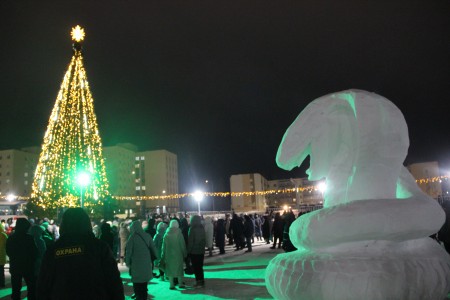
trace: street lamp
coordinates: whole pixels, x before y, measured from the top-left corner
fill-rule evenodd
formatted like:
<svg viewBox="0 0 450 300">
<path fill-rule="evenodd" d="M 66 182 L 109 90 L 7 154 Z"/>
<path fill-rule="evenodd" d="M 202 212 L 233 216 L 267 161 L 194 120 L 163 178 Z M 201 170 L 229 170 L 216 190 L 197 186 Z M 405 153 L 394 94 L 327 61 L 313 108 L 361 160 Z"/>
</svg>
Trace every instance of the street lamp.
<svg viewBox="0 0 450 300">
<path fill-rule="evenodd" d="M 320 192 L 321 192 L 322 198 L 322 204 L 324 200 L 324 194 L 327 188 L 326 183 L 324 182 L 320 182 L 317 187 Z"/>
<path fill-rule="evenodd" d="M 80 187 L 80 207 L 83 208 L 83 188 L 89 185 L 91 180 L 90 176 L 91 175 L 85 172 L 82 172 L 78 174 L 77 180 L 78 184 Z"/>
<path fill-rule="evenodd" d="M 200 190 L 196 191 L 193 195 L 195 200 L 197 201 L 198 205 L 198 213 L 199 217 L 201 215 L 200 210 L 200 203 L 204 196 L 204 193 L 201 191 Z"/>
</svg>

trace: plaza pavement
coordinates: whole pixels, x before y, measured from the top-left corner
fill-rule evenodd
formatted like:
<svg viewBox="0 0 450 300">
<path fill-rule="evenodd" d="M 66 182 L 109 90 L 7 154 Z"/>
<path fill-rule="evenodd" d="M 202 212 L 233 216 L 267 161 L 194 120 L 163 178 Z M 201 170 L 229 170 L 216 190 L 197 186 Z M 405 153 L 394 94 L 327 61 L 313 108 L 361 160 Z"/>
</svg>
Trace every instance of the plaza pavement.
<svg viewBox="0 0 450 300">
<path fill-rule="evenodd" d="M 234 251 L 234 246 L 226 246 L 224 255 L 219 255 L 217 246 L 214 249 L 212 257 L 208 257 L 208 253 L 205 253 L 204 269 L 205 279 L 205 288 L 195 288 L 191 287 L 195 284 L 195 279 L 193 275 L 185 276 L 186 289 L 181 289 L 176 286 L 176 290 L 169 290 L 169 281 L 161 281 L 155 277 L 148 285 L 149 295 L 149 299 L 181 299 L 204 300 L 209 299 L 213 300 L 224 299 L 273 299 L 265 287 L 265 270 L 269 261 L 278 253 L 284 253 L 283 249 L 270 249 L 270 245 L 255 240 L 252 252 L 246 254 L 245 250 Z M 128 274 L 128 268 L 123 266 L 119 266 L 123 279 L 126 299 L 130 299 L 133 292 L 132 286 Z M 154 271 L 159 274 L 157 270 Z"/>
<path fill-rule="evenodd" d="M 148 286 L 149 294 L 149 299 L 174 299 L 179 300 L 188 299 L 197 300 L 240 299 L 255 299 L 260 300 L 273 298 L 268 292 L 265 286 L 265 270 L 268 263 L 276 254 L 285 252 L 281 249 L 270 249 L 270 245 L 255 240 L 252 252 L 246 254 L 245 250 L 234 251 L 234 246 L 226 246 L 224 255 L 219 255 L 217 246 L 214 249 L 212 257 L 208 257 L 208 253 L 205 254 L 204 270 L 205 272 L 205 287 L 201 288 L 195 288 L 191 287 L 195 284 L 195 279 L 193 275 L 185 276 L 185 281 L 187 288 L 183 289 L 169 290 L 169 281 L 161 281 L 157 278 L 153 278 Z M 125 299 L 130 300 L 133 293 L 132 284 L 128 272 L 128 268 L 119 264 L 119 268 L 124 285 Z M 10 299 L 11 289 L 9 266 L 5 264 L 6 288 L 0 290 L 0 299 Z M 26 285 L 22 289 L 22 299 L 26 299 Z M 156 268 L 154 272 L 159 273 Z"/>
</svg>

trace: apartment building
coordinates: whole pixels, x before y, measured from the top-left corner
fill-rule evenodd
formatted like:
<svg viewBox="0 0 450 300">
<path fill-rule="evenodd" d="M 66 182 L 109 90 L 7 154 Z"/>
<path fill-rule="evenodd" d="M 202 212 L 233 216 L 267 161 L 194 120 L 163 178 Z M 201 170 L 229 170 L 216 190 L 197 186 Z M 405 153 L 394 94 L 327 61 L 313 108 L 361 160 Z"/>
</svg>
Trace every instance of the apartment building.
<svg viewBox="0 0 450 300">
<path fill-rule="evenodd" d="M 161 196 L 165 195 L 178 194 L 178 168 L 177 155 L 166 150 L 144 151 L 139 151 L 136 145 L 125 143 L 110 147 L 104 147 L 103 151 L 111 195 L 116 196 L 128 196 L 132 197 L 153 196 Z M 179 208 L 179 199 L 160 199 L 156 200 L 120 200 L 120 206 L 123 210 L 132 211 L 132 213 L 142 212 L 178 212 Z"/>
<path fill-rule="evenodd" d="M 157 196 L 174 194 L 178 194 L 178 164 L 176 155 L 166 150 L 157 150 L 153 151 L 136 152 L 135 161 L 135 196 Z M 146 208 L 153 211 L 178 212 L 179 208 L 179 199 L 175 198 L 171 198 L 169 199 L 162 199 L 146 201 Z"/>
<path fill-rule="evenodd" d="M 117 144 L 116 146 L 106 147 L 103 148 L 103 154 L 105 162 L 106 172 L 110 186 L 109 190 L 112 196 L 131 196 L 135 195 L 135 166 L 134 162 L 138 148 L 132 144 L 125 143 L 123 144 Z"/>
<path fill-rule="evenodd" d="M 31 147 L 27 148 L 23 148 L 19 150 L 16 149 L 0 150 L 0 195 L 30 196 L 32 187 L 32 184 L 39 156 L 40 149 L 37 147 Z"/>
<path fill-rule="evenodd" d="M 235 210 L 235 212 L 263 212 L 267 209 L 266 198 L 264 194 L 268 187 L 268 183 L 266 179 L 261 175 L 257 173 L 250 174 L 244 174 L 232 175 L 230 178 L 230 189 L 232 193 L 244 193 L 240 195 L 232 195 L 231 200 L 231 208 Z M 255 192 L 261 192 L 261 194 L 255 194 Z M 248 194 L 244 192 L 252 192 Z"/>
</svg>

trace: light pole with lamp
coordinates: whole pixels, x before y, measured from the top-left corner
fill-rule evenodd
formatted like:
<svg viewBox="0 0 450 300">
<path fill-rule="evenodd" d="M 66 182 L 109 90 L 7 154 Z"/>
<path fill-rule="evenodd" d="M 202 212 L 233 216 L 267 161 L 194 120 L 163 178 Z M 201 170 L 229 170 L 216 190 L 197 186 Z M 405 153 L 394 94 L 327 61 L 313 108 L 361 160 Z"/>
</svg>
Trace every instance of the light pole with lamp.
<svg viewBox="0 0 450 300">
<path fill-rule="evenodd" d="M 85 172 L 82 172 L 78 175 L 77 180 L 77 181 L 80 187 L 80 207 L 82 208 L 84 207 L 83 202 L 83 188 L 89 185 L 91 180 L 91 179 L 89 174 Z"/>
<path fill-rule="evenodd" d="M 201 213 L 200 208 L 200 203 L 204 196 L 204 193 L 203 192 L 198 190 L 199 191 L 197 191 L 193 194 L 194 198 L 197 202 L 198 206 L 198 214 L 200 217 Z"/>
<path fill-rule="evenodd" d="M 317 187 L 320 192 L 321 192 L 322 200 L 322 205 L 324 202 L 324 194 L 327 188 L 326 183 L 322 181 L 322 182 L 319 183 Z"/>
</svg>

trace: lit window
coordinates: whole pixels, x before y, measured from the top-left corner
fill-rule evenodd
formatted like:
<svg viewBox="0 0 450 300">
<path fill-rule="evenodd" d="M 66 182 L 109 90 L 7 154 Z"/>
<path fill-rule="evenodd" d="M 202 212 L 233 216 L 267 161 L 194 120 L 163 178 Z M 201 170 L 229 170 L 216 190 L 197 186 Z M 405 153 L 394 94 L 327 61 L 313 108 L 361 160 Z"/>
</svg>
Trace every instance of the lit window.
<svg viewBox="0 0 450 300">
<path fill-rule="evenodd" d="M 24 175 L 24 177 L 28 177 L 28 172 L 25 172 Z"/>
<path fill-rule="evenodd" d="M 146 190 L 146 187 L 144 186 L 142 186 L 142 190 Z"/>
<path fill-rule="evenodd" d="M 8 179 L 7 178 L 6 183 L 10 183 L 10 179 Z"/>
<path fill-rule="evenodd" d="M 141 156 L 141 160 L 145 160 L 145 157 L 143 156 Z"/>
<path fill-rule="evenodd" d="M 134 158 L 136 159 L 134 160 L 139 161 L 139 157 L 138 156 Z"/>
<path fill-rule="evenodd" d="M 140 190 L 140 186 L 136 186 L 136 190 Z"/>
<path fill-rule="evenodd" d="M 24 184 L 27 185 L 28 185 L 28 181 L 25 181 Z"/>
</svg>

